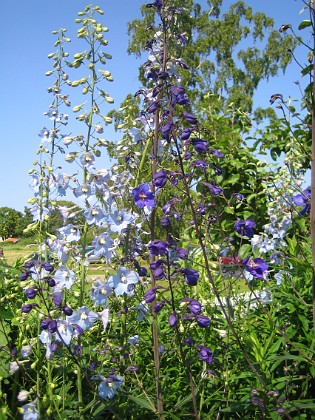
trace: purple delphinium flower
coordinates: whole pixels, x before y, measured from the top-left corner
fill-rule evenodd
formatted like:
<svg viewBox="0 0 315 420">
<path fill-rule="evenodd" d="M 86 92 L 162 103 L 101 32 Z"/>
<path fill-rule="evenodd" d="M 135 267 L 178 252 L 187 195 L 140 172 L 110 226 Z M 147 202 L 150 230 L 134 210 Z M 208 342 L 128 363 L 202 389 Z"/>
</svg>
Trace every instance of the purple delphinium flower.
<svg viewBox="0 0 315 420">
<path fill-rule="evenodd" d="M 129 271 L 126 267 L 122 267 L 118 269 L 117 274 L 110 276 L 108 280 L 108 285 L 114 289 L 116 296 L 121 296 L 124 294 L 131 296 L 134 294 L 134 286 L 139 282 L 139 277 L 138 273 L 134 271 Z"/>
<path fill-rule="evenodd" d="M 36 296 L 38 292 L 38 290 L 34 288 L 30 288 L 25 290 L 25 294 L 28 299 L 34 299 Z"/>
<path fill-rule="evenodd" d="M 160 224 L 163 228 L 167 229 L 171 228 L 171 222 L 170 218 L 166 216 L 167 217 L 164 217 L 160 218 Z"/>
<path fill-rule="evenodd" d="M 135 188 L 132 192 L 136 205 L 141 208 L 145 207 L 155 207 L 154 197 L 154 193 L 150 190 L 149 184 L 141 184 L 141 185 Z"/>
<path fill-rule="evenodd" d="M 231 195 L 231 199 L 235 198 L 239 201 L 243 201 L 245 198 L 245 196 L 243 194 L 239 193 L 234 193 Z"/>
<path fill-rule="evenodd" d="M 155 287 L 152 288 L 146 291 L 145 296 L 144 294 L 145 301 L 146 303 L 150 303 L 154 301 L 156 298 L 156 292 L 157 288 Z"/>
<path fill-rule="evenodd" d="M 243 259 L 242 263 L 245 267 L 246 271 L 248 271 L 253 277 L 258 278 L 265 278 L 267 271 L 269 266 L 268 265 L 264 260 L 260 258 L 256 258 L 252 261 L 251 261 L 249 256 L 244 260 Z"/>
<path fill-rule="evenodd" d="M 196 320 L 198 325 L 203 328 L 205 328 L 209 326 L 211 322 L 209 317 L 202 315 L 198 315 L 197 317 L 196 315 Z"/>
<path fill-rule="evenodd" d="M 252 238 L 254 234 L 254 228 L 256 225 L 256 224 L 253 220 L 249 219 L 245 219 L 247 220 L 237 220 L 234 225 L 235 229 L 240 235 L 250 237 L 248 238 Z"/>
<path fill-rule="evenodd" d="M 208 143 L 207 141 L 202 139 L 195 138 L 190 140 L 195 150 L 199 153 L 206 153 L 208 149 Z"/>
<path fill-rule="evenodd" d="M 188 258 L 188 253 L 186 249 L 182 248 L 177 248 L 176 251 L 176 253 L 179 258 L 184 260 Z"/>
<path fill-rule="evenodd" d="M 154 306 L 154 312 L 157 313 L 161 311 L 165 305 L 166 304 L 166 300 L 164 300 L 157 302 Z"/>
<path fill-rule="evenodd" d="M 173 206 L 177 203 L 181 201 L 181 200 L 175 197 L 171 199 L 162 207 L 163 214 L 170 214 L 171 211 Z"/>
<path fill-rule="evenodd" d="M 186 278 L 185 279 L 186 283 L 191 286 L 195 286 L 197 284 L 199 277 L 199 272 L 196 270 L 188 268 L 184 268 L 186 269 L 181 269 L 178 271 L 185 275 Z"/>
<path fill-rule="evenodd" d="M 305 189 L 302 194 L 298 194 L 298 195 L 292 197 L 294 203 L 298 206 L 304 206 L 304 208 L 298 213 L 302 216 L 306 214 L 310 213 L 310 208 L 311 190 L 309 189 Z"/>
<path fill-rule="evenodd" d="M 201 306 L 200 302 L 194 299 L 191 299 L 189 303 L 189 309 L 192 313 L 196 315 L 200 315 L 201 311 Z"/>
<path fill-rule="evenodd" d="M 166 254 L 168 251 L 169 243 L 164 241 L 158 240 L 154 240 L 149 243 L 148 247 L 151 254 L 157 256 Z"/>
<path fill-rule="evenodd" d="M 199 345 L 199 346 L 196 347 L 199 349 L 199 358 L 207 363 L 211 364 L 213 360 L 213 354 L 210 348 L 207 348 L 209 347 Z"/>
<path fill-rule="evenodd" d="M 149 113 L 153 113 L 158 109 L 159 105 L 159 102 L 157 101 L 152 102 L 148 107 L 147 106 L 146 113 L 151 114 Z"/>
<path fill-rule="evenodd" d="M 224 156 L 224 154 L 218 150 L 214 148 L 210 147 L 209 150 L 213 155 L 219 158 L 223 158 Z"/>
<path fill-rule="evenodd" d="M 208 165 L 208 163 L 202 160 L 197 160 L 199 159 L 192 161 L 189 166 L 189 167 L 193 167 L 203 170 L 201 171 L 205 171 Z"/>
<path fill-rule="evenodd" d="M 186 128 L 181 132 L 180 136 L 181 140 L 188 140 L 193 130 L 192 128 Z"/>
<path fill-rule="evenodd" d="M 185 111 L 182 115 L 185 120 L 190 124 L 195 125 L 198 123 L 197 117 L 193 114 L 186 112 Z"/>
<path fill-rule="evenodd" d="M 219 194 L 223 193 L 223 189 L 220 187 L 214 185 L 208 182 L 200 182 L 204 185 L 209 188 L 209 189 L 211 193 L 211 194 L 215 195 L 219 195 Z"/>
<path fill-rule="evenodd" d="M 166 176 L 167 172 L 163 170 L 156 173 L 153 178 L 153 183 L 155 186 L 156 187 L 160 188 L 164 187 L 167 181 L 167 177 Z"/>
<path fill-rule="evenodd" d="M 170 135 L 172 131 L 175 127 L 175 125 L 171 122 L 167 122 L 161 129 L 162 136 L 168 143 L 170 140 Z"/>
<path fill-rule="evenodd" d="M 169 317 L 169 323 L 170 327 L 174 327 L 177 323 L 177 318 L 176 313 L 172 313 Z"/>
</svg>

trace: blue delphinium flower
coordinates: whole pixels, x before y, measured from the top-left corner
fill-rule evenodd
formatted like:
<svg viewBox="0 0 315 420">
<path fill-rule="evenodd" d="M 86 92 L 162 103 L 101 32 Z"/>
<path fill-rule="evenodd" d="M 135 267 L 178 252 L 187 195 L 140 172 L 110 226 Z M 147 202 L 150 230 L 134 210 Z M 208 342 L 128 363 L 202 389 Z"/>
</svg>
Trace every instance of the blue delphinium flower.
<svg viewBox="0 0 315 420">
<path fill-rule="evenodd" d="M 118 389 L 123 385 L 124 379 L 123 377 L 115 375 L 113 375 L 108 378 L 105 379 L 99 384 L 98 389 L 98 393 L 101 399 L 102 398 L 113 399 Z"/>
<path fill-rule="evenodd" d="M 139 282 L 139 277 L 138 273 L 134 271 L 129 271 L 126 267 L 122 267 L 118 269 L 117 274 L 109 277 L 107 284 L 114 289 L 116 296 L 121 296 L 124 294 L 131 296 L 134 294 L 134 286 Z"/>
<path fill-rule="evenodd" d="M 76 324 L 77 325 L 84 330 L 91 328 L 95 322 L 96 322 L 99 317 L 98 314 L 92 311 L 87 307 L 83 306 L 72 314 L 71 316 L 67 316 L 67 321 L 72 324 Z"/>
<path fill-rule="evenodd" d="M 142 184 L 135 189 L 134 188 L 132 192 L 136 205 L 141 208 L 146 207 L 155 207 L 154 194 L 150 189 L 149 184 Z"/>
<path fill-rule="evenodd" d="M 308 213 L 310 213 L 310 208 L 311 190 L 309 189 L 305 189 L 302 194 L 298 194 L 298 195 L 292 197 L 294 203 L 298 206 L 304 206 L 304 208 L 298 213 L 302 216 Z"/>
</svg>

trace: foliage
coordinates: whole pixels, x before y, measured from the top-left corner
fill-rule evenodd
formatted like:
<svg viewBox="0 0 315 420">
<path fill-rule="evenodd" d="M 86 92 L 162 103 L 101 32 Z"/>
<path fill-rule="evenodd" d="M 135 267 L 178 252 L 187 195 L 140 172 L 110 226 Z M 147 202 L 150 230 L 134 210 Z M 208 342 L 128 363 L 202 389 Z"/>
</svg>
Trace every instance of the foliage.
<svg viewBox="0 0 315 420">
<path fill-rule="evenodd" d="M 6 239 L 10 237 L 15 237 L 19 238 L 22 234 L 23 230 L 28 224 L 28 219 L 24 217 L 22 213 L 11 208 L 7 207 L 2 207 L 0 210 L 0 236 Z"/>
<path fill-rule="evenodd" d="M 183 73 L 183 85 L 192 88 L 191 97 L 195 103 L 204 100 L 205 93 L 209 92 L 224 99 L 226 107 L 232 107 L 236 110 L 241 109 L 248 112 L 252 110 L 252 97 L 261 80 L 274 76 L 280 71 L 285 70 L 292 58 L 289 51 L 293 52 L 296 44 L 292 36 L 287 36 L 284 40 L 277 30 L 273 29 L 273 19 L 260 12 L 256 12 L 243 1 L 235 1 L 226 11 L 222 0 L 209 0 L 204 10 L 200 4 L 190 1 L 173 1 L 174 9 L 184 8 L 185 14 L 176 14 L 176 24 L 182 33 L 177 35 L 187 38 L 187 42 L 181 53 L 184 60 L 192 71 L 187 79 Z M 142 7 L 143 20 L 137 19 L 129 24 L 129 33 L 131 37 L 129 48 L 129 52 L 139 55 L 146 48 L 147 36 L 147 28 L 153 27 L 154 17 L 153 8 Z"/>
</svg>

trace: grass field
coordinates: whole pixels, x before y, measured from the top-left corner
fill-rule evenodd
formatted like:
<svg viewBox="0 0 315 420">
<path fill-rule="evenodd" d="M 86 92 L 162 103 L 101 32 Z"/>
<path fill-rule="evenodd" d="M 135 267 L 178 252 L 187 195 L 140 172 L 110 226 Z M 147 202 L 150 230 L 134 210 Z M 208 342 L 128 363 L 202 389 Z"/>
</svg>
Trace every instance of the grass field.
<svg viewBox="0 0 315 420">
<path fill-rule="evenodd" d="M 37 245 L 35 244 L 28 243 L 24 241 L 22 241 L 14 244 L 12 243 L 5 243 L 1 242 L 0 244 L 0 248 L 2 248 L 3 249 L 4 257 L 7 263 L 11 265 L 12 264 L 18 259 L 20 258 L 24 258 L 28 255 L 37 250 Z"/>
<path fill-rule="evenodd" d="M 38 250 L 37 246 L 36 244 L 23 241 L 14 244 L 12 243 L 6 243 L 0 242 L 0 248 L 2 248 L 4 253 L 4 260 L 7 264 L 11 265 L 15 264 L 13 263 L 20 258 L 25 259 L 29 255 Z M 107 270 L 104 264 L 91 264 L 88 268 L 88 277 L 92 276 L 94 277 L 99 276 L 103 276 Z"/>
</svg>

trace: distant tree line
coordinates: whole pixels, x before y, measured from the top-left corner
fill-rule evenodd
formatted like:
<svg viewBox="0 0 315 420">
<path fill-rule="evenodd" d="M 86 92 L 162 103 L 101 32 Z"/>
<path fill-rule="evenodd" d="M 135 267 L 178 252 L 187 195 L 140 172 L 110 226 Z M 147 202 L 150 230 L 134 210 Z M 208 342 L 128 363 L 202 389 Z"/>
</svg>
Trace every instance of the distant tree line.
<svg viewBox="0 0 315 420">
<path fill-rule="evenodd" d="M 0 239 L 5 240 L 11 237 L 17 238 L 33 236 L 34 232 L 33 231 L 29 232 L 24 232 L 24 230 L 29 224 L 33 222 L 33 217 L 31 212 L 28 207 L 24 207 L 24 211 L 23 213 L 12 208 L 8 207 L 0 207 Z M 50 216 L 47 224 L 49 233 L 55 234 L 57 229 L 61 227 L 63 223 L 62 217 L 58 209 L 58 206 L 55 206 L 55 208 L 51 210 Z M 57 204 L 61 206 L 67 206 L 71 207 L 76 206 L 75 203 L 68 201 L 59 201 Z M 79 223 L 79 215 L 71 222 L 75 223 Z"/>
</svg>

